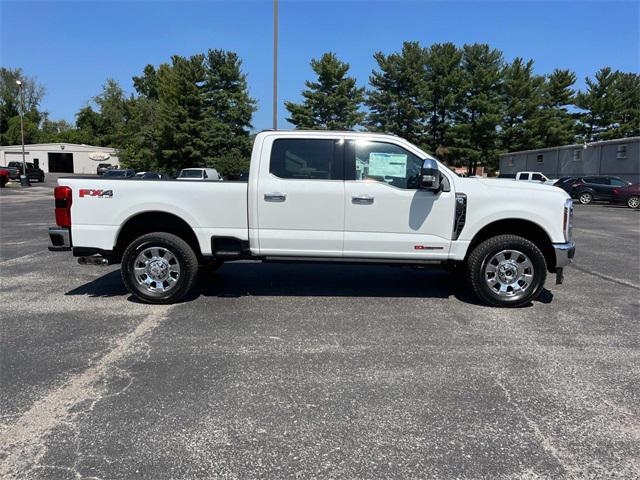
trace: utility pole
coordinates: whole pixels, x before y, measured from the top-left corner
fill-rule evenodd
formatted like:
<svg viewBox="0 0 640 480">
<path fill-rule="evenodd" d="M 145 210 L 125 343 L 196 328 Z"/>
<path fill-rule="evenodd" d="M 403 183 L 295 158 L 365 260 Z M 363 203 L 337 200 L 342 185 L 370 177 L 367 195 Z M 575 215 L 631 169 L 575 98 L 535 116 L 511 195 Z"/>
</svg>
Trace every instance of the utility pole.
<svg viewBox="0 0 640 480">
<path fill-rule="evenodd" d="M 278 0 L 274 0 L 274 27 L 273 50 L 273 129 L 277 131 L 277 112 L 278 108 L 277 85 L 277 70 L 278 48 Z"/>
<path fill-rule="evenodd" d="M 25 152 L 24 129 L 24 101 L 23 82 L 19 80 L 16 80 L 16 84 L 19 86 L 20 98 L 20 119 L 21 133 L 22 155 L 22 172 L 20 176 L 20 183 L 22 187 L 27 187 L 31 186 L 27 173 L 27 170 L 25 158 Z"/>
</svg>

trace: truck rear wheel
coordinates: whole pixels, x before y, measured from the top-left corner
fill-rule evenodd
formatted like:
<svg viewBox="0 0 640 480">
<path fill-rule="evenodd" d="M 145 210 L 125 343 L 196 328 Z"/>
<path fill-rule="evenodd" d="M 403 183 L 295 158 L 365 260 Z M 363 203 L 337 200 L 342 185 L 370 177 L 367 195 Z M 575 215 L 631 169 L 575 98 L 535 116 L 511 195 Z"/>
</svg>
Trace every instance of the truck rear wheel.
<svg viewBox="0 0 640 480">
<path fill-rule="evenodd" d="M 546 262 L 543 254 L 535 244 L 521 237 L 514 235 L 501 235 L 487 239 L 479 244 L 468 257 L 468 267 L 471 286 L 477 296 L 486 304 L 498 307 L 519 307 L 527 304 L 537 297 L 543 288 L 546 277 Z"/>
<path fill-rule="evenodd" d="M 198 270 L 198 260 L 195 253 L 188 243 L 178 236 L 163 232 L 155 232 L 140 236 L 127 247 L 122 257 L 121 272 L 123 281 L 127 289 L 135 296 L 146 303 L 163 304 L 176 302 L 185 296 L 192 288 L 197 278 Z"/>
</svg>

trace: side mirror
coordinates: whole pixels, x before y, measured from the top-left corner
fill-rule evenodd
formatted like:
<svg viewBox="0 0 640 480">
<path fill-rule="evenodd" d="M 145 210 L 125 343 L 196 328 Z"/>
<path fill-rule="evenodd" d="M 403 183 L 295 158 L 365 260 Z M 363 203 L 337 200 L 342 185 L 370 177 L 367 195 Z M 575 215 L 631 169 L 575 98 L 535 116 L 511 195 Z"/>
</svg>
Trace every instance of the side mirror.
<svg viewBox="0 0 640 480">
<path fill-rule="evenodd" d="M 420 174 L 420 188 L 428 190 L 432 190 L 436 191 L 440 189 L 440 175 L 437 162 L 432 159 L 425 159 L 422 166 Z"/>
</svg>

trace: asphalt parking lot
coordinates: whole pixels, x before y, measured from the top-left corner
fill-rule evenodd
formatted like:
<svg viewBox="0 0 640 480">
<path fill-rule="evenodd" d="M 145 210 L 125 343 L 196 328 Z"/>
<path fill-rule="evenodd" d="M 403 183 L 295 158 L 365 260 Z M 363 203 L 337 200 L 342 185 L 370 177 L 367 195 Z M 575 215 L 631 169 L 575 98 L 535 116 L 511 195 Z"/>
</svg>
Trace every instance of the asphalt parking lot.
<svg viewBox="0 0 640 480">
<path fill-rule="evenodd" d="M 122 286 L 117 267 L 82 267 L 67 253 L 48 253 L 46 228 L 54 223 L 50 181 L 26 191 L 11 187 L 0 192 L 1 351 L 0 356 L 0 478 L 41 479 L 356 478 L 640 478 L 640 211 L 602 204 L 576 207 L 574 235 L 578 248 L 574 265 L 566 270 L 565 284 L 557 287 L 550 277 L 541 298 L 525 309 L 503 310 L 480 306 L 456 280 L 442 270 L 340 265 L 228 264 L 199 282 L 196 295 L 175 306 L 150 306 L 134 302 Z"/>
</svg>

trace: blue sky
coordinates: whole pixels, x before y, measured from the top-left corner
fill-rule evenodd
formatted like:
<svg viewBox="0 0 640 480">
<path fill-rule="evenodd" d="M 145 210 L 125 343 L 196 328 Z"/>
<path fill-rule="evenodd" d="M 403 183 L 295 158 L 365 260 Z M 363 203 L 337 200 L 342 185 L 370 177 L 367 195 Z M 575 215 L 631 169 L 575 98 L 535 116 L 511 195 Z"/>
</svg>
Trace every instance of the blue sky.
<svg viewBox="0 0 640 480">
<path fill-rule="evenodd" d="M 363 86 L 375 64 L 372 55 L 376 50 L 388 53 L 399 50 L 404 40 L 418 40 L 424 45 L 448 41 L 458 44 L 484 42 L 502 50 L 508 60 L 518 56 L 534 59 L 537 73 L 547 73 L 558 67 L 574 70 L 578 77 L 577 87 L 584 85 L 584 77 L 605 66 L 626 71 L 639 71 L 639 44 L 640 2 L 636 1 L 497 1 L 294 1 L 280 0 L 280 63 L 279 67 L 280 127 L 286 127 L 283 100 L 299 100 L 304 81 L 312 76 L 309 61 L 330 50 L 351 65 L 351 72 Z M 128 93 L 133 90 L 131 77 L 140 73 L 145 65 L 166 62 L 172 54 L 191 55 L 214 47 L 235 51 L 242 57 L 252 96 L 258 100 L 258 110 L 254 117 L 254 129 L 271 128 L 272 50 L 272 1 L 89 1 L 0 1 L 0 62 L 3 67 L 20 67 L 47 87 L 43 107 L 55 119 L 74 120 L 74 114 L 101 90 L 101 86 L 108 77 L 117 79 Z"/>
</svg>

